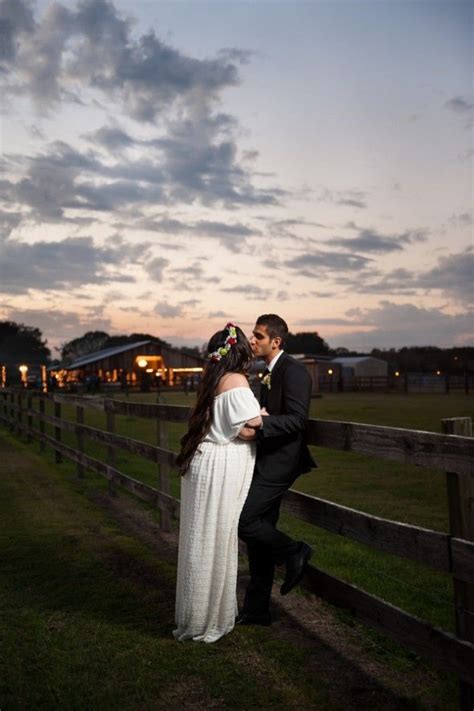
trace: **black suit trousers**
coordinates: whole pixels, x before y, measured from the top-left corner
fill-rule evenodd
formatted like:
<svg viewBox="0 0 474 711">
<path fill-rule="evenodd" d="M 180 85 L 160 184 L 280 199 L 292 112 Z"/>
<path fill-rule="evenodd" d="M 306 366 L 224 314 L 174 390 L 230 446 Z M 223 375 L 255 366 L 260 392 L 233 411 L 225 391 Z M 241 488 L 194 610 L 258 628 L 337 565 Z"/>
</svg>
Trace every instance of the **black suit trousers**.
<svg viewBox="0 0 474 711">
<path fill-rule="evenodd" d="M 246 542 L 249 561 L 250 582 L 246 592 L 243 609 L 250 614 L 262 614 L 268 611 L 274 577 L 275 565 L 282 564 L 288 556 L 297 550 L 297 543 L 290 537 L 276 528 L 278 520 L 282 496 L 288 489 L 293 481 L 270 482 L 255 472 L 248 496 L 242 511 L 239 524 L 239 537 Z"/>
</svg>

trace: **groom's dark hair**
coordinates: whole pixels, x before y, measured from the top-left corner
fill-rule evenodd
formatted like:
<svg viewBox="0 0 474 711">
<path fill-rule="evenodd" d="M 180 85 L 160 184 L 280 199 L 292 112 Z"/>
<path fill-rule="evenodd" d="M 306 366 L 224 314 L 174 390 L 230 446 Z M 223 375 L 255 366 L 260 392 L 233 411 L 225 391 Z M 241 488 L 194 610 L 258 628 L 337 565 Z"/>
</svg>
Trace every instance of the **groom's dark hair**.
<svg viewBox="0 0 474 711">
<path fill-rule="evenodd" d="M 285 321 L 279 316 L 275 314 L 265 314 L 258 317 L 256 324 L 261 325 L 266 327 L 270 338 L 280 337 L 281 341 L 281 345 L 283 345 L 288 335 L 288 327 Z"/>
</svg>

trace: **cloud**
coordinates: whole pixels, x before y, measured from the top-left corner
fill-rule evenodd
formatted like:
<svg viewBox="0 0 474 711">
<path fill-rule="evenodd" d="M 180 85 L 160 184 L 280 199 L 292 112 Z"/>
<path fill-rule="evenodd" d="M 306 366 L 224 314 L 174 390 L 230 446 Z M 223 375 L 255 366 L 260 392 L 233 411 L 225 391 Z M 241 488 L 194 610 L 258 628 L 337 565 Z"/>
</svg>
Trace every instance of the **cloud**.
<svg viewBox="0 0 474 711">
<path fill-rule="evenodd" d="M 402 267 L 384 273 L 375 267 L 367 268 L 361 268 L 356 275 L 342 273 L 336 275 L 338 285 L 347 292 L 355 292 L 359 294 L 394 294 L 408 296 L 419 295 L 421 290 L 439 291 L 445 296 L 458 302 L 469 304 L 474 303 L 474 248 L 469 247 L 462 251 L 438 258 L 437 265 L 425 271 L 410 270 Z M 292 260 L 295 265 L 301 264 L 301 274 L 311 275 L 305 267 L 310 255 Z"/>
<path fill-rule="evenodd" d="M 454 97 L 445 103 L 445 107 L 457 113 L 462 114 L 469 113 L 474 107 L 474 103 L 471 103 L 462 97 L 458 96 Z"/>
<path fill-rule="evenodd" d="M 312 318 L 307 318 L 299 319 L 295 320 L 295 324 L 299 326 L 303 326 L 307 327 L 310 326 L 317 330 L 321 325 L 345 325 L 354 326 L 354 320 L 352 319 L 339 318 L 335 317 L 321 318 L 316 316 Z"/>
<path fill-rule="evenodd" d="M 469 247 L 462 252 L 445 256 L 439 258 L 437 266 L 420 275 L 417 280 L 417 286 L 432 289 L 439 289 L 445 294 L 467 304 L 474 304 L 474 247 Z"/>
<path fill-rule="evenodd" d="M 367 267 L 373 261 L 370 257 L 365 257 L 359 254 L 348 254 L 336 252 L 324 252 L 320 250 L 314 250 L 285 261 L 281 265 L 296 271 L 301 275 L 313 278 L 316 276 L 320 277 L 327 276 L 327 271 L 334 272 L 348 272 L 359 271 Z M 266 266 L 275 266 L 275 263 L 267 260 Z"/>
<path fill-rule="evenodd" d="M 238 205 L 277 205 L 286 192 L 278 188 L 258 189 L 252 185 L 249 173 L 239 164 L 237 146 L 234 140 L 227 138 L 215 138 L 221 134 L 222 122 L 217 123 L 203 112 L 198 107 L 188 119 L 181 119 L 168 123 L 168 137 L 161 142 L 163 158 L 163 168 L 170 186 L 170 199 L 174 202 L 190 202 L 197 198 L 206 206 L 218 202 L 229 208 Z"/>
<path fill-rule="evenodd" d="M 21 220 L 22 216 L 20 212 L 11 212 L 0 210 L 0 242 L 3 240 L 8 238 L 13 230 L 17 227 Z"/>
<path fill-rule="evenodd" d="M 39 21 L 34 22 L 29 4 L 21 0 L 3 2 L 7 42 L 5 54 L 4 72 L 8 73 L 15 58 L 15 74 L 22 79 L 16 90 L 29 95 L 41 106 L 50 108 L 74 87 L 86 86 L 114 100 L 119 100 L 125 113 L 140 121 L 153 121 L 159 113 L 184 96 L 202 94 L 210 99 L 223 88 L 238 84 L 238 74 L 235 61 L 231 61 L 228 54 L 212 59 L 194 59 L 161 41 L 152 30 L 136 38 L 132 34 L 132 21 L 121 16 L 112 2 L 105 0 L 81 0 L 74 9 L 59 3 L 50 4 Z M 11 10 L 15 3 L 17 10 Z"/>
<path fill-rule="evenodd" d="M 205 273 L 202 265 L 198 262 L 194 262 L 193 264 L 178 268 L 173 269 L 171 273 L 181 276 L 185 276 L 187 280 L 192 280 L 201 281 L 205 277 Z"/>
<path fill-rule="evenodd" d="M 15 240 L 7 240 L 0 251 L 0 292 L 12 294 L 25 294 L 31 289 L 55 289 L 72 288 L 88 284 L 105 284 L 116 281 L 121 282 L 133 282 L 135 278 L 120 271 L 122 265 L 137 261 L 139 255 L 148 245 L 137 245 L 131 246 L 117 240 L 113 246 L 97 246 L 91 237 L 70 237 L 56 242 L 39 241 L 33 244 L 28 244 Z"/>
<path fill-rule="evenodd" d="M 339 205 L 354 207 L 361 209 L 367 208 L 367 195 L 366 191 L 356 190 L 336 191 L 325 188 L 320 191 L 318 198 L 319 202 L 327 202 Z"/>
<path fill-rule="evenodd" d="M 315 291 L 314 290 L 309 292 L 310 295 L 315 296 L 318 298 L 330 298 L 336 295 L 335 292 L 331 292 Z"/>
<path fill-rule="evenodd" d="M 103 163 L 92 153 L 74 156 L 71 149 L 61 163 L 48 161 L 48 156 L 36 159 L 36 170 L 42 167 L 52 185 L 60 191 L 57 198 L 42 200 L 34 174 L 9 187 L 14 198 L 31 206 L 41 204 L 40 215 L 52 219 L 61 219 L 65 206 L 79 209 L 112 210 L 135 203 L 170 204 L 200 200 L 205 206 L 220 202 L 227 207 L 239 205 L 275 205 L 286 194 L 282 189 L 254 187 L 249 169 L 242 166 L 234 133 L 239 129 L 235 117 L 218 110 L 221 92 L 239 83 L 238 66 L 250 54 L 237 50 L 224 52 L 214 58 L 198 59 L 186 55 L 161 40 L 151 31 L 139 36 L 133 34 L 133 21 L 123 17 L 110 0 L 82 0 L 74 7 L 57 2 L 48 5 L 41 18 L 35 21 L 26 2 L 18 0 L 20 11 L 13 11 L 12 0 L 3 0 L 5 18 L 4 27 L 9 44 L 0 78 L 3 82 L 4 93 L 12 97 L 28 95 L 42 112 L 51 111 L 64 102 L 74 101 L 80 109 L 93 103 L 98 96 L 107 106 L 140 122 L 152 124 L 158 133 L 151 139 L 136 139 L 117 125 L 102 127 L 84 137 L 97 148 L 106 149 L 114 160 L 112 165 Z M 136 161 L 116 161 L 126 148 L 147 147 L 147 158 Z M 91 172 L 117 182 L 106 184 L 77 182 L 78 175 Z M 139 185 L 141 179 L 148 185 Z"/>
<path fill-rule="evenodd" d="M 226 318 L 226 314 L 224 311 L 220 310 L 216 311 L 213 311 L 208 313 L 208 317 L 209 319 L 216 318 Z"/>
<path fill-rule="evenodd" d="M 116 154 L 111 161 L 106 162 L 93 150 L 82 152 L 62 141 L 56 141 L 47 145 L 41 153 L 28 157 L 7 154 L 8 167 L 22 176 L 15 181 L 4 179 L 0 184 L 4 200 L 23 209 L 24 216 L 39 221 L 60 222 L 79 222 L 78 218 L 71 216 L 71 211 L 124 213 L 137 206 L 167 205 L 177 202 L 192 202 L 197 199 L 208 205 L 223 201 L 229 206 L 241 202 L 268 203 L 266 191 L 255 191 L 250 184 L 248 175 L 231 162 L 219 168 L 214 175 L 212 166 L 201 166 L 206 180 L 199 178 L 191 188 L 198 166 L 186 166 L 186 161 L 191 159 L 183 146 L 183 162 L 181 171 L 169 173 L 160 148 L 148 150 L 142 157 L 132 160 Z M 234 249 L 247 236 L 259 234 L 256 230 L 238 223 L 228 224 L 209 220 L 188 224 L 169 218 L 166 214 L 159 219 L 143 218 L 130 225 L 145 230 L 166 232 L 181 229 L 188 233 L 203 234 L 219 238 L 229 248 Z"/>
<path fill-rule="evenodd" d="M 3 0 L 0 4 L 0 36 L 2 41 L 0 43 L 0 61 L 5 61 L 5 63 L 13 62 L 16 58 L 17 52 L 17 43 L 19 35 L 27 35 L 33 33 L 35 26 L 33 13 L 29 3 L 22 0 Z"/>
<path fill-rule="evenodd" d="M 65 211 L 115 211 L 122 210 L 131 205 L 154 204 L 164 200 L 163 188 L 160 182 L 162 176 L 158 168 L 146 158 L 133 162 L 117 162 L 112 165 L 106 165 L 91 150 L 83 154 L 63 141 L 54 141 L 41 154 L 30 157 L 8 156 L 10 162 L 15 168 L 15 172 L 23 170 L 24 176 L 15 182 L 8 180 L 1 181 L 2 194 L 8 202 L 30 210 L 22 213 L 27 217 L 42 222 L 80 222 L 77 218 L 68 217 Z"/>
<path fill-rule="evenodd" d="M 85 134 L 84 137 L 95 146 L 100 146 L 106 149 L 111 153 L 131 147 L 137 143 L 128 133 L 116 126 L 102 126 L 102 127 L 92 132 Z"/>
<path fill-rule="evenodd" d="M 245 294 L 246 299 L 252 300 L 265 299 L 269 297 L 272 293 L 270 289 L 264 289 L 256 285 L 250 284 L 245 284 L 233 287 L 221 288 L 221 291 L 228 293 L 240 293 Z"/>
<path fill-rule="evenodd" d="M 367 208 L 367 204 L 365 201 L 361 200 L 357 200 L 353 198 L 343 198 L 338 200 L 337 199 L 337 204 L 342 205 L 354 207 L 364 209 L 362 208 Z"/>
<path fill-rule="evenodd" d="M 370 330 L 363 332 L 358 331 L 346 332 L 341 336 L 331 339 L 331 345 L 345 345 L 350 344 L 358 349 L 367 351 L 375 347 L 385 348 L 415 345 L 437 345 L 447 347 L 454 345 L 465 345 L 472 344 L 474 339 L 474 329 L 471 312 L 462 312 L 450 315 L 439 308 L 422 308 L 410 303 L 398 304 L 388 301 L 382 301 L 376 308 L 362 309 L 357 308 L 348 310 L 345 315 L 352 319 L 352 324 Z"/>
<path fill-rule="evenodd" d="M 218 239 L 221 244 L 233 252 L 239 252 L 247 247 L 246 238 L 262 235 L 260 231 L 240 223 L 226 223 L 218 221 L 204 220 L 199 220 L 195 222 L 185 222 L 175 218 L 170 218 L 166 213 L 162 216 L 143 218 L 134 223 L 134 227 L 141 230 L 169 234 L 174 236 L 185 235 L 194 235 L 198 237 L 204 237 Z"/>
<path fill-rule="evenodd" d="M 457 214 L 455 213 L 448 219 L 449 223 L 457 227 L 470 227 L 473 223 L 473 219 L 472 214 L 467 212 L 465 213 Z"/>
<path fill-rule="evenodd" d="M 402 268 L 397 268 L 387 273 L 383 273 L 378 270 L 368 270 L 359 274 L 355 278 L 349 277 L 341 277 L 338 281 L 341 286 L 345 286 L 350 291 L 355 291 L 361 294 L 386 294 L 415 295 L 418 293 L 417 278 L 415 272 Z"/>
<path fill-rule="evenodd" d="M 170 319 L 179 317 L 183 315 L 183 309 L 182 305 L 178 304 L 174 305 L 164 301 L 161 302 L 157 302 L 154 308 L 154 312 L 159 315 L 166 319 Z"/>
<path fill-rule="evenodd" d="M 349 250 L 355 250 L 363 252 L 387 253 L 395 251 L 402 251 L 405 245 L 426 240 L 425 230 L 420 230 L 406 231 L 402 233 L 393 235 L 383 235 L 370 228 L 363 229 L 357 228 L 359 232 L 358 236 L 354 238 L 333 238 L 326 240 L 328 244 L 345 248 Z"/>
<path fill-rule="evenodd" d="M 170 264 L 170 260 L 161 257 L 157 257 L 145 264 L 145 269 L 148 274 L 154 281 L 158 282 L 162 282 L 163 278 L 163 272 L 166 267 Z"/>
</svg>

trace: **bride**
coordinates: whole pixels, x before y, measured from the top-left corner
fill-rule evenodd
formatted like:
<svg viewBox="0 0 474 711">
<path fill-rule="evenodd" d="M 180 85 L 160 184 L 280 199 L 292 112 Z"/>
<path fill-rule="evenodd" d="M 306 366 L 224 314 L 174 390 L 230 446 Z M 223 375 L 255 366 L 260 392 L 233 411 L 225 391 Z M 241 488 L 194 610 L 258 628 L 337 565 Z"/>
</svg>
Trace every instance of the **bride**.
<svg viewBox="0 0 474 711">
<path fill-rule="evenodd" d="M 178 640 L 192 639 L 196 641 L 214 642 L 232 630 L 238 613 L 236 591 L 238 556 L 238 521 L 251 483 L 255 461 L 255 443 L 244 439 L 252 436 L 255 428 L 261 427 L 260 406 L 248 385 L 248 372 L 253 356 L 248 340 L 240 328 L 229 322 L 225 328 L 213 335 L 208 344 L 208 361 L 199 387 L 196 405 L 191 414 L 188 431 L 181 441 L 181 448 L 177 461 L 182 477 L 180 525 L 175 619 L 177 627 L 172 634 Z"/>
</svg>

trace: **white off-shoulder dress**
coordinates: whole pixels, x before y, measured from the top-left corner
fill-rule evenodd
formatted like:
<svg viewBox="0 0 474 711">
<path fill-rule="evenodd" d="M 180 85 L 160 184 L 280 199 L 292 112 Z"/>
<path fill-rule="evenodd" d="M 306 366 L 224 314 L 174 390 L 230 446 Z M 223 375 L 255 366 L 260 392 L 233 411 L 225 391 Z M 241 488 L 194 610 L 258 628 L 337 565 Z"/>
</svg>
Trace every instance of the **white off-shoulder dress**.
<svg viewBox="0 0 474 711">
<path fill-rule="evenodd" d="M 175 620 L 177 627 L 173 634 L 178 641 L 189 639 L 196 641 L 214 642 L 232 630 L 238 610 L 236 592 L 238 557 L 238 521 L 251 483 L 255 461 L 255 443 L 237 439 L 237 434 L 245 422 L 260 415 L 260 406 L 249 387 L 239 387 L 217 394 L 213 403 L 211 428 L 192 459 L 189 470 L 182 478 L 179 544 Z"/>
</svg>

